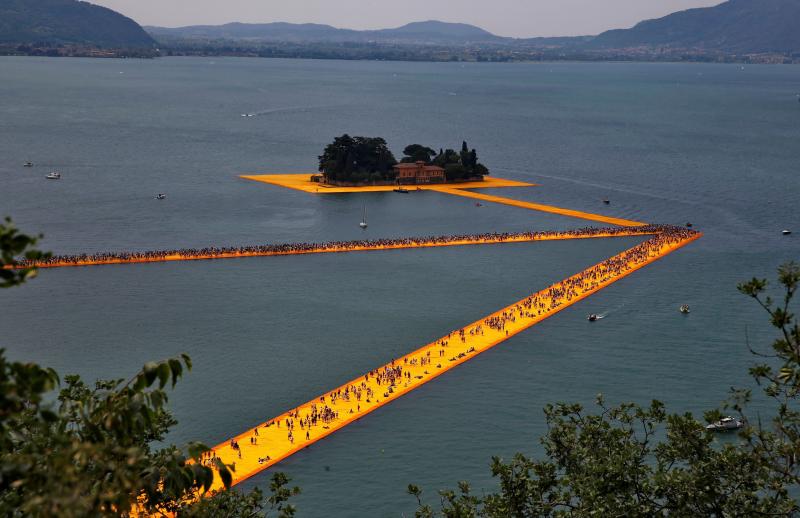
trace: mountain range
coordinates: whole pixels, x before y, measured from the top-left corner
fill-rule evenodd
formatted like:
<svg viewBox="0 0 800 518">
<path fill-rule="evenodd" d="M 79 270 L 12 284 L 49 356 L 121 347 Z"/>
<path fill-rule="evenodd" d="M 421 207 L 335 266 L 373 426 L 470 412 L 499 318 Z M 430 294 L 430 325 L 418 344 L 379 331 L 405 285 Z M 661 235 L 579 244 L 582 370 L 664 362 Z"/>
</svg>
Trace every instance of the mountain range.
<svg viewBox="0 0 800 518">
<path fill-rule="evenodd" d="M 267 23 L 259 24 L 236 23 L 169 28 L 140 26 L 134 21 L 106 8 L 75 0 L 0 0 L 0 47 L 14 45 L 84 45 L 102 48 L 154 48 L 157 44 L 168 52 L 192 54 L 212 53 L 242 55 L 304 57 L 335 57 L 351 59 L 476 59 L 480 60 L 559 59 L 605 59 L 663 57 L 707 54 L 716 58 L 721 55 L 779 54 L 792 59 L 800 56 L 800 0 L 728 0 L 714 7 L 685 10 L 659 19 L 644 21 L 629 29 L 611 30 L 596 36 L 549 38 L 509 38 L 496 35 L 473 25 L 435 21 L 416 22 L 390 29 L 374 30 L 342 29 L 320 24 Z"/>
<path fill-rule="evenodd" d="M 512 39 L 498 36 L 473 25 L 436 21 L 413 22 L 398 28 L 362 31 L 336 28 L 329 25 L 315 24 L 294 24 L 281 22 L 261 24 L 232 23 L 214 26 L 205 25 L 174 28 L 144 27 L 155 39 L 167 37 L 174 38 L 220 40 L 235 40 L 274 42 L 338 42 L 360 43 L 379 42 L 388 43 L 441 44 L 495 43 L 508 41 Z"/>
<path fill-rule="evenodd" d="M 664 50 L 693 50 L 729 53 L 792 53 L 800 51 L 800 0 L 730 0 L 713 7 L 692 9 L 675 13 L 659 19 L 644 21 L 629 29 L 611 30 L 596 36 L 549 38 L 509 38 L 496 35 L 473 25 L 447 23 L 436 21 L 417 22 L 392 29 L 358 31 L 335 28 L 329 25 L 280 23 L 252 24 L 235 23 L 216 26 L 194 26 L 175 28 L 145 27 L 155 39 L 173 43 L 178 40 L 247 42 L 251 44 L 283 42 L 292 43 L 352 43 L 438 45 L 478 45 L 520 47 L 558 48 L 570 51 L 600 52 L 615 49 L 650 48 Z"/>
</svg>

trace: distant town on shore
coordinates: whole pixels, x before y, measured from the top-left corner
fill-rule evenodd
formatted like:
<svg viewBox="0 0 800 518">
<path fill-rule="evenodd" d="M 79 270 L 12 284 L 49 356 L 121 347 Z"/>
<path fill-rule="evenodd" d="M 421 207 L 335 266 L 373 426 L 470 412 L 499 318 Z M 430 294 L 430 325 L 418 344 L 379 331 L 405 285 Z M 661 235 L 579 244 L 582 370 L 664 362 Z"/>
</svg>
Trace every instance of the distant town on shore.
<svg viewBox="0 0 800 518">
<path fill-rule="evenodd" d="M 800 63 L 800 32 L 796 29 L 800 16 L 800 2 L 793 0 L 728 1 L 714 7 L 685 10 L 659 19 L 644 21 L 629 29 L 610 30 L 595 36 L 528 38 L 511 38 L 498 36 L 473 25 L 435 21 L 418 22 L 391 29 L 364 31 L 335 28 L 329 25 L 276 23 L 257 24 L 235 23 L 212 26 L 193 26 L 174 28 L 142 27 L 132 20 L 112 10 L 76 0 L 5 0 L 0 6 L 0 55 L 24 55 L 66 57 L 106 57 L 221 56 L 365 60 L 486 62 L 547 61 L 658 61 L 780 63 Z"/>
</svg>

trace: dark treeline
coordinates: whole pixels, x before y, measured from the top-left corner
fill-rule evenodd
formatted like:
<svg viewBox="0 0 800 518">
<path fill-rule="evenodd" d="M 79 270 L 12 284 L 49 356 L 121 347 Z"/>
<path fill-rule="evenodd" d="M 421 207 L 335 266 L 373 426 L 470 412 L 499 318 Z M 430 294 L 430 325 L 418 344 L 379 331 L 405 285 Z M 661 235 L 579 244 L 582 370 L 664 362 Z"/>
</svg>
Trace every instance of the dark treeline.
<svg viewBox="0 0 800 518">
<path fill-rule="evenodd" d="M 470 179 L 480 179 L 489 174 L 488 168 L 479 162 L 476 149 L 469 149 L 468 144 L 464 140 L 460 152 L 450 149 L 441 149 L 437 152 L 430 148 L 417 144 L 413 144 L 404 148 L 404 156 L 400 161 L 406 163 L 423 162 L 428 165 L 434 165 L 444 168 L 446 178 L 449 182 Z"/>
<path fill-rule="evenodd" d="M 327 146 L 319 157 L 319 169 L 328 182 L 371 183 L 392 182 L 396 180 L 396 171 L 392 168 L 399 163 L 383 138 L 354 136 L 343 134 Z M 478 161 L 477 150 L 470 148 L 464 140 L 460 152 L 452 149 L 441 149 L 437 152 L 432 148 L 418 144 L 409 145 L 404 150 L 400 163 L 421 163 L 444 168 L 446 181 L 461 181 L 469 179 L 480 179 L 489 174 L 489 169 Z"/>
</svg>

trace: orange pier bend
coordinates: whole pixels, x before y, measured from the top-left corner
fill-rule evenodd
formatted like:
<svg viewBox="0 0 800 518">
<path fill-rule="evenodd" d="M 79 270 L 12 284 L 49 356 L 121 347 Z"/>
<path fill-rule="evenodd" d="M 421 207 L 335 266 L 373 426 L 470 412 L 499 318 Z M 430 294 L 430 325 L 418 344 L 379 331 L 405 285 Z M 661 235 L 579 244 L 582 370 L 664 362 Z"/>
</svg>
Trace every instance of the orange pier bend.
<svg viewBox="0 0 800 518">
<path fill-rule="evenodd" d="M 285 413 L 262 423 L 215 447 L 201 461 L 210 463 L 214 456 L 236 467 L 232 483 L 237 484 L 260 472 L 441 375 L 451 369 L 638 270 L 701 237 L 700 233 L 675 227 L 665 227 L 662 231 L 646 241 L 488 316 L 451 333 L 403 357 L 399 358 Z M 223 486 L 217 477 L 212 490 L 218 490 Z"/>
</svg>

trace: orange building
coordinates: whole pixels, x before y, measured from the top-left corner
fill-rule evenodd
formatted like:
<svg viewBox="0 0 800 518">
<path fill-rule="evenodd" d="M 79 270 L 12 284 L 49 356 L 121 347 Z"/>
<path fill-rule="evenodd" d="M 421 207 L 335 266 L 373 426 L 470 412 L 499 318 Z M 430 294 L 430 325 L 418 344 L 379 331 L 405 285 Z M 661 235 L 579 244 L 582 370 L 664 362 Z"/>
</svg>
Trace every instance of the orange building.
<svg viewBox="0 0 800 518">
<path fill-rule="evenodd" d="M 392 167 L 397 174 L 397 181 L 401 184 L 420 184 L 441 183 L 445 183 L 445 170 L 439 166 L 427 165 L 422 160 L 415 163 L 400 163 Z"/>
</svg>

